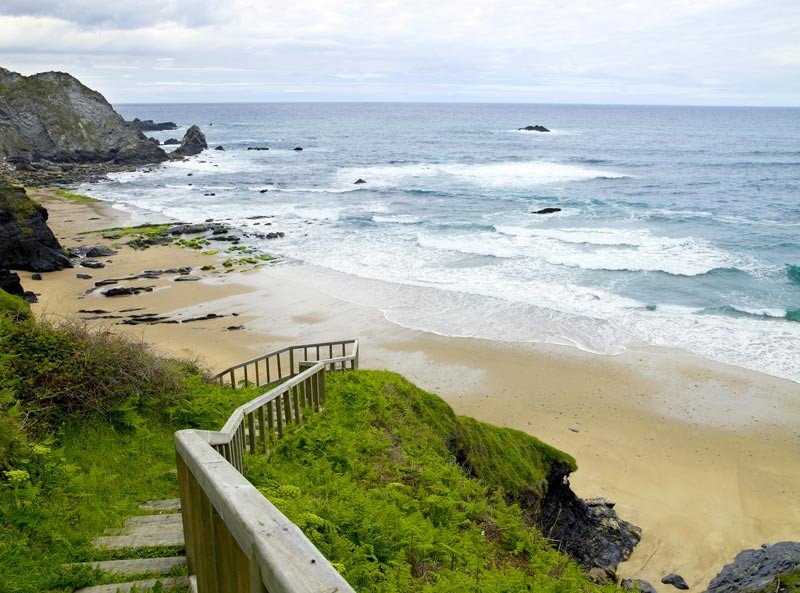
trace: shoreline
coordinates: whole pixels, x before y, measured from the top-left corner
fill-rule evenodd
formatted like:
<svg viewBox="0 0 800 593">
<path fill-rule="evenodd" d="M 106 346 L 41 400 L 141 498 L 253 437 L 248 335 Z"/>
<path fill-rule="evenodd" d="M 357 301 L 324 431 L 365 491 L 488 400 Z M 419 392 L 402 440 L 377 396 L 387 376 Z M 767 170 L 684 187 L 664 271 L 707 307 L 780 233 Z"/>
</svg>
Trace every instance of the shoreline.
<svg viewBox="0 0 800 593">
<path fill-rule="evenodd" d="M 74 275 L 85 271 L 99 279 L 141 272 L 146 269 L 190 265 L 195 268 L 220 258 L 176 247 L 154 247 L 140 252 L 124 247 L 104 270 L 69 269 L 44 275 L 43 282 L 33 282 L 23 273 L 25 288 L 43 293 L 35 311 L 60 316 L 76 314 L 80 309 L 140 307 L 156 312 L 184 315 L 238 312 L 235 322 L 226 317 L 184 325 L 111 326 L 144 339 L 166 354 L 198 358 L 214 371 L 257 354 L 294 342 L 359 337 L 363 350 L 362 366 L 396 370 L 423 388 L 440 394 L 458 413 L 530 433 L 576 457 L 580 469 L 572 477 L 572 486 L 581 497 L 604 496 L 616 501 L 620 517 L 643 527 L 643 538 L 630 560 L 620 565 L 618 575 L 648 580 L 660 591 L 672 590 L 658 581 L 670 571 L 682 574 L 693 590 L 701 590 L 739 550 L 787 539 L 800 539 L 800 460 L 800 384 L 668 349 L 639 347 L 615 356 L 589 354 L 573 347 L 449 337 L 403 327 L 387 320 L 380 309 L 353 302 L 335 274 L 306 265 L 276 264 L 247 273 L 211 274 L 197 282 L 147 281 L 155 291 L 129 297 L 79 296 L 89 284 Z M 80 204 L 57 198 L 40 189 L 30 193 L 50 210 L 50 226 L 65 246 L 73 246 L 76 233 L 124 224 L 125 214 L 106 203 Z M 226 330 L 233 323 L 246 326 L 244 330 Z"/>
</svg>

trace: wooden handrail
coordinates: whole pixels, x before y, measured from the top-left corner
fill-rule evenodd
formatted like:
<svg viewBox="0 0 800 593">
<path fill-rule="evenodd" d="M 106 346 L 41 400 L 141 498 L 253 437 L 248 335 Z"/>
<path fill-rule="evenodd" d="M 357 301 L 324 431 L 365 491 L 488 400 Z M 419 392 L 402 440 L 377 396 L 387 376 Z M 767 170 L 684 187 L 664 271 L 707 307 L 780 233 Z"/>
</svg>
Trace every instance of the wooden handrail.
<svg viewBox="0 0 800 593">
<path fill-rule="evenodd" d="M 244 453 L 267 453 L 291 424 L 301 424 L 309 410 L 319 411 L 325 402 L 325 374 L 329 371 L 354 369 L 358 367 L 358 340 L 286 348 L 255 359 L 260 361 L 278 353 L 319 346 L 330 347 L 354 344 L 350 354 L 310 362 L 310 367 L 296 373 L 267 392 L 238 407 L 220 431 L 182 430 L 175 433 L 179 486 L 188 566 L 199 593 L 312 593 L 331 592 L 354 593 L 352 588 L 307 538 L 242 475 Z M 298 367 L 308 365 L 298 359 Z"/>
<path fill-rule="evenodd" d="M 268 386 L 296 374 L 299 362 L 311 360 L 315 362 L 321 360 L 347 357 L 347 346 L 352 345 L 353 352 L 348 356 L 357 362 L 357 340 L 345 340 L 341 341 L 304 344 L 285 347 L 231 366 L 213 376 L 211 380 L 224 384 L 230 384 L 235 390 L 241 382 L 245 385 Z M 313 358 L 309 358 L 309 354 L 314 354 Z"/>
</svg>

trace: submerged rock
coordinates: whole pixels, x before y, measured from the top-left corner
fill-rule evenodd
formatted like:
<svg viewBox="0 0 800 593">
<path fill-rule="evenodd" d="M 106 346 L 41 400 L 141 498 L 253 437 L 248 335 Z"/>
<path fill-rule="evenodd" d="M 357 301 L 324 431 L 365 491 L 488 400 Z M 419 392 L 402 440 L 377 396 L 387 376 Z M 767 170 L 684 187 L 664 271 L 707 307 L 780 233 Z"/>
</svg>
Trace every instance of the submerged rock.
<svg viewBox="0 0 800 593">
<path fill-rule="evenodd" d="M 562 209 L 557 207 L 548 207 L 532 212 L 535 214 L 549 214 L 558 212 L 562 211 Z"/>
<path fill-rule="evenodd" d="M 355 184 L 366 184 L 366 181 L 364 179 L 360 178 L 353 183 Z"/>
<path fill-rule="evenodd" d="M 173 151 L 172 155 L 184 157 L 187 156 L 193 156 L 199 154 L 204 150 L 209 148 L 204 134 L 199 126 L 193 124 L 187 131 L 183 138 L 179 147 Z"/>
<path fill-rule="evenodd" d="M 221 145 L 219 145 L 214 148 L 215 151 L 225 151 L 224 147 Z"/>
<path fill-rule="evenodd" d="M 296 147 L 292 150 L 299 152 L 299 151 L 303 151 L 304 149 L 301 147 Z"/>
<path fill-rule="evenodd" d="M 737 554 L 732 563 L 725 566 L 711 582 L 705 593 L 755 593 L 770 588 L 774 588 L 778 576 L 792 572 L 800 569 L 800 542 L 781 542 L 771 545 L 766 545 L 759 549 L 745 550 Z"/>
<path fill-rule="evenodd" d="M 671 585 L 680 590 L 688 590 L 689 587 L 683 578 L 679 575 L 675 573 L 670 573 L 661 579 L 661 583 Z"/>
<path fill-rule="evenodd" d="M 36 272 L 49 272 L 72 266 L 63 249 L 46 223 L 48 218 L 48 213 L 46 209 L 29 198 L 23 187 L 17 187 L 0 179 L 0 267 L 26 270 Z"/>
<path fill-rule="evenodd" d="M 135 295 L 144 292 L 152 292 L 155 287 L 149 286 L 143 287 L 118 287 L 109 289 L 101 292 L 104 296 L 109 297 Z"/>
<path fill-rule="evenodd" d="M 181 141 L 175 138 L 171 138 L 166 140 L 163 142 L 163 145 L 180 145 Z"/>
</svg>

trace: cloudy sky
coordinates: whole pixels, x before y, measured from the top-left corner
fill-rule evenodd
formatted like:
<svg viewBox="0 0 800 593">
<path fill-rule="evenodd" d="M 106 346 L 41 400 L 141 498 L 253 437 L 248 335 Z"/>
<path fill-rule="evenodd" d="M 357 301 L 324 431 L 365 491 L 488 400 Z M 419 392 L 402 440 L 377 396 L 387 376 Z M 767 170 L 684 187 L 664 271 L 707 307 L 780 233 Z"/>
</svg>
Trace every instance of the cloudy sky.
<svg viewBox="0 0 800 593">
<path fill-rule="evenodd" d="M 315 101 L 452 101 L 625 103 L 800 106 L 800 0 L 264 0 L 1 0 L 0 5 L 0 65 L 27 74 L 48 70 L 69 71 L 116 102 Z"/>
</svg>

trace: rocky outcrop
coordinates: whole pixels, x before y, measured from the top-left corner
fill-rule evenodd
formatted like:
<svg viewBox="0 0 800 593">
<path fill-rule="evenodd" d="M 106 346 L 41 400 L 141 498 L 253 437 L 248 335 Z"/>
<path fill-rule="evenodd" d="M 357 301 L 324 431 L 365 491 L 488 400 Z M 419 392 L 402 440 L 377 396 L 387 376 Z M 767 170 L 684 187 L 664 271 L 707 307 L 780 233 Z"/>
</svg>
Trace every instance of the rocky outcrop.
<svg viewBox="0 0 800 593">
<path fill-rule="evenodd" d="M 117 113 L 101 94 L 88 88 L 69 74 L 58 72 L 46 72 L 26 77 L 0 67 L 0 157 L 12 163 L 33 163 L 45 161 L 61 163 L 93 163 L 112 162 L 122 164 L 139 164 L 163 161 L 167 158 L 163 150 L 148 140 L 141 131 L 130 125 Z"/>
<path fill-rule="evenodd" d="M 192 125 L 187 131 L 182 140 L 180 146 L 171 155 L 180 157 L 193 156 L 199 154 L 204 150 L 208 148 L 206 138 L 200 127 L 196 125 Z"/>
<path fill-rule="evenodd" d="M 156 122 L 153 120 L 143 120 L 136 118 L 129 123 L 142 132 L 175 130 L 179 127 L 175 122 Z"/>
<path fill-rule="evenodd" d="M 3 290 L 8 293 L 13 295 L 22 297 L 24 293 L 23 288 L 21 284 L 19 275 L 6 269 L 0 269 L 0 290 Z"/>
<path fill-rule="evenodd" d="M 528 126 L 517 129 L 520 131 L 527 131 L 545 133 L 550 132 L 550 130 L 543 126 L 539 125 L 530 125 Z"/>
<path fill-rule="evenodd" d="M 611 578 L 615 578 L 617 565 L 628 558 L 641 538 L 641 529 L 619 518 L 614 510 L 614 503 L 602 498 L 584 500 L 577 497 L 570 487 L 568 477 L 570 468 L 556 464 L 548 477 L 548 485 L 545 497 L 541 503 L 538 522 L 543 534 L 555 545 L 587 569 L 600 568 Z"/>
<path fill-rule="evenodd" d="M 779 576 L 800 570 L 800 542 L 781 542 L 771 545 L 766 545 L 759 549 L 745 550 L 736 555 L 732 563 L 724 566 L 720 573 L 712 580 L 705 593 L 756 593 L 767 589 L 776 590 L 775 584 Z"/>
<path fill-rule="evenodd" d="M 623 589 L 634 592 L 643 593 L 657 593 L 654 587 L 647 581 L 639 579 L 623 579 L 620 584 Z"/>
<path fill-rule="evenodd" d="M 48 214 L 46 209 L 29 198 L 23 188 L 14 186 L 4 180 L 0 180 L 0 268 L 22 269 L 37 272 L 44 272 L 58 270 L 72 266 L 63 249 L 47 225 Z"/>
<path fill-rule="evenodd" d="M 669 573 L 661 579 L 661 583 L 664 584 L 671 585 L 677 589 L 682 590 L 687 590 L 690 588 L 683 578 L 683 577 L 675 573 Z"/>
<path fill-rule="evenodd" d="M 175 138 L 171 138 L 166 140 L 163 142 L 163 145 L 180 145 L 181 141 Z"/>
</svg>

